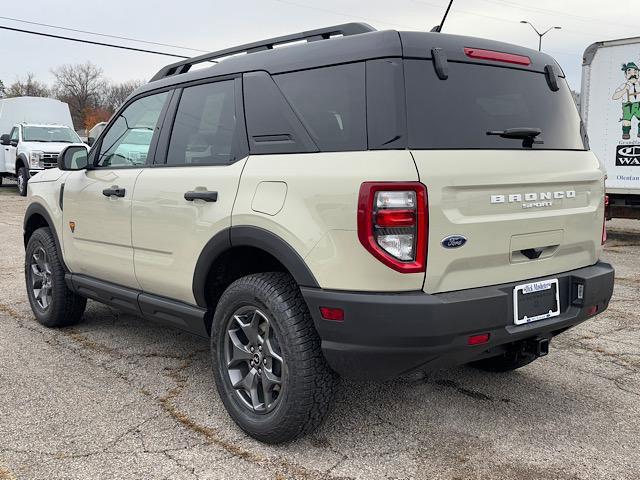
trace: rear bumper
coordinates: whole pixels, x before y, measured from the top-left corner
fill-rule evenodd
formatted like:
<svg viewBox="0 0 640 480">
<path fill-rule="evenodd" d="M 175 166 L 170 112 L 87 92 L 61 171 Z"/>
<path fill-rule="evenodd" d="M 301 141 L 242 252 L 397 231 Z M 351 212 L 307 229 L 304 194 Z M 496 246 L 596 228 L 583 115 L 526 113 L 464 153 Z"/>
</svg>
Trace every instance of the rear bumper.
<svg viewBox="0 0 640 480">
<path fill-rule="evenodd" d="M 606 309 L 613 292 L 614 270 L 609 264 L 600 262 L 595 265 L 547 277 L 499 285 L 431 295 L 419 292 L 381 294 L 324 290 L 303 287 L 302 291 L 322 341 L 322 349 L 331 367 L 342 376 L 363 379 L 388 379 L 419 368 L 430 370 L 462 364 L 500 354 L 508 349 L 513 343 L 530 338 L 549 338 L 589 318 L 587 307 L 597 306 L 599 314 Z M 513 323 L 513 288 L 517 285 L 547 278 L 558 278 L 561 314 L 556 317 L 518 326 Z M 318 309 L 323 306 L 342 308 L 345 314 L 343 322 L 323 320 Z M 469 335 L 490 333 L 489 342 L 482 345 L 468 346 Z M 583 299 L 578 301 L 578 287 L 582 283 L 584 290 Z"/>
</svg>

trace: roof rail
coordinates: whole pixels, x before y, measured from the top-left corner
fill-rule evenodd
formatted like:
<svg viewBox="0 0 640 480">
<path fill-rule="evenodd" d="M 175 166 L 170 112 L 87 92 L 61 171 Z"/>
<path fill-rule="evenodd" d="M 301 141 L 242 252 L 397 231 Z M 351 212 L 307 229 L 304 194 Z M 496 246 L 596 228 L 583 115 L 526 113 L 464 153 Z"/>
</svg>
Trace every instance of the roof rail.
<svg viewBox="0 0 640 480">
<path fill-rule="evenodd" d="M 309 42 L 320 40 L 328 39 L 332 36 L 338 35 L 347 36 L 375 31 L 375 28 L 365 23 L 347 23 L 299 33 L 282 36 L 229 48 L 205 54 L 177 62 L 166 66 L 161 69 L 151 78 L 150 82 L 171 76 L 186 73 L 193 65 L 210 61 L 220 58 L 242 53 L 250 54 L 260 51 L 273 49 L 275 45 L 280 45 L 305 40 Z"/>
</svg>

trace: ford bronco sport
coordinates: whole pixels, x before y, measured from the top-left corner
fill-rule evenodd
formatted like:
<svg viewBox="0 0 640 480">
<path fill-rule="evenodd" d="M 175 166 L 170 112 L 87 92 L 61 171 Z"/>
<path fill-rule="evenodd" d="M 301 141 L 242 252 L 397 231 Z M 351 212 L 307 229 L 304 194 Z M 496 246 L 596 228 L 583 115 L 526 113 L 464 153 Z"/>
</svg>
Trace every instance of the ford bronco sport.
<svg viewBox="0 0 640 480">
<path fill-rule="evenodd" d="M 24 225 L 26 288 L 37 321 L 54 328 L 80 322 L 88 298 L 210 338 L 215 381 L 224 405 L 237 424 L 256 439 L 273 443 L 290 440 L 315 428 L 326 415 L 337 376 L 386 380 L 416 369 L 428 370 L 469 363 L 492 372 L 519 368 L 548 352 L 550 339 L 606 309 L 612 293 L 614 270 L 599 260 L 604 239 L 604 172 L 590 150 L 562 70 L 549 55 L 512 45 L 475 38 L 432 33 L 377 31 L 364 24 L 346 24 L 223 50 L 166 66 L 128 99 L 90 149 L 71 145 L 59 156 L 59 168 L 40 173 L 29 183 L 30 199 Z"/>
</svg>

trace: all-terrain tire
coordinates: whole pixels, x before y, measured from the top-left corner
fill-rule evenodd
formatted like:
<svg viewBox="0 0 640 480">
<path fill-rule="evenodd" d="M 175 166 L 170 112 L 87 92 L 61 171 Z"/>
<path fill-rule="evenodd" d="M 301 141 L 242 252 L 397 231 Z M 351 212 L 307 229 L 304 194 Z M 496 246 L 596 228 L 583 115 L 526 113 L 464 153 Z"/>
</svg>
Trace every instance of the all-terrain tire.
<svg viewBox="0 0 640 480">
<path fill-rule="evenodd" d="M 338 378 L 327 364 L 320 346 L 320 341 L 307 306 L 296 283 L 287 273 L 274 272 L 254 274 L 238 279 L 228 287 L 219 300 L 212 323 L 211 350 L 215 380 L 219 394 L 229 414 L 241 429 L 259 441 L 272 444 L 287 442 L 314 430 L 320 425 L 328 412 Z M 260 413 L 242 400 L 242 396 L 232 385 L 224 343 L 229 341 L 229 330 L 235 312 L 253 308 L 262 312 L 275 332 L 283 362 L 282 390 L 273 410 Z"/>
<path fill-rule="evenodd" d="M 27 171 L 25 167 L 20 167 L 17 173 L 18 191 L 21 196 L 26 196 L 27 194 L 28 175 Z"/>
<path fill-rule="evenodd" d="M 502 355 L 485 359 L 470 363 L 469 365 L 478 369 L 490 372 L 509 372 L 525 366 L 537 359 L 536 355 L 526 352 L 518 351 L 516 352 L 508 352 Z"/>
<path fill-rule="evenodd" d="M 80 322 L 86 306 L 86 298 L 77 295 L 68 288 L 65 282 L 65 270 L 59 257 L 54 237 L 50 229 L 44 227 L 36 230 L 29 239 L 26 249 L 25 260 L 25 279 L 28 298 L 33 312 L 38 322 L 47 327 L 63 327 L 73 325 Z M 48 265 L 47 282 L 50 286 L 50 300 L 44 308 L 36 297 L 32 281 L 34 277 L 33 266 L 35 262 L 34 254 L 40 256 L 43 251 Z"/>
</svg>

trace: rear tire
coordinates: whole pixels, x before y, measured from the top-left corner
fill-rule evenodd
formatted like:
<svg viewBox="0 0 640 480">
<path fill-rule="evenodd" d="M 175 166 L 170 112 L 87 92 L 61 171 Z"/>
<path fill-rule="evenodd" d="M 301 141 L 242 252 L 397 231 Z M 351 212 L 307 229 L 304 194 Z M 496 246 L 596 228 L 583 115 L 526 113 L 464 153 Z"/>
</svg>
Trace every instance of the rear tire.
<svg viewBox="0 0 640 480">
<path fill-rule="evenodd" d="M 19 167 L 17 177 L 18 191 L 21 196 L 26 196 L 27 194 L 28 175 L 27 171 L 25 167 Z"/>
<path fill-rule="evenodd" d="M 230 285 L 219 300 L 212 324 L 211 347 L 215 380 L 219 394 L 229 414 L 242 430 L 259 441 L 272 444 L 287 442 L 312 431 L 319 426 L 328 412 L 335 388 L 337 377 L 327 364 L 320 347 L 320 341 L 306 304 L 295 281 L 286 273 L 260 273 L 241 278 Z"/>
<path fill-rule="evenodd" d="M 80 296 L 68 289 L 64 279 L 65 271 L 59 258 L 53 234 L 49 228 L 39 228 L 32 234 L 26 247 L 25 266 L 25 278 L 28 298 L 33 312 L 38 322 L 47 327 L 62 327 L 76 324 L 81 321 L 86 305 L 86 298 Z"/>
<path fill-rule="evenodd" d="M 531 363 L 538 358 L 533 354 L 519 351 L 517 352 L 508 352 L 502 355 L 485 359 L 470 363 L 469 365 L 478 369 L 490 372 L 509 372 L 525 366 Z"/>
</svg>

